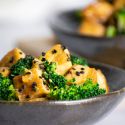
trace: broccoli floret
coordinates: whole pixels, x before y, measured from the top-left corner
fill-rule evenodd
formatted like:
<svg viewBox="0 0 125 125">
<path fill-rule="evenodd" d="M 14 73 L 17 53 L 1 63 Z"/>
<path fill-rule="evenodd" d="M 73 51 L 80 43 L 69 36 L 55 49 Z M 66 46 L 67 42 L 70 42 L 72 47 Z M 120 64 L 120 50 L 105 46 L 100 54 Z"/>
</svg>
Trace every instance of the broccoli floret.
<svg viewBox="0 0 125 125">
<path fill-rule="evenodd" d="M 116 16 L 117 22 L 118 32 L 121 34 L 125 34 L 125 8 L 123 8 L 117 12 Z"/>
<path fill-rule="evenodd" d="M 47 61 L 44 62 L 45 71 L 48 73 L 54 73 L 56 69 L 56 63 L 54 62 L 50 62 L 50 63 Z"/>
<path fill-rule="evenodd" d="M 106 36 L 110 38 L 115 37 L 117 34 L 117 30 L 115 26 L 111 25 L 107 27 L 106 32 Z"/>
<path fill-rule="evenodd" d="M 104 89 L 100 89 L 98 84 L 93 84 L 92 80 L 88 79 L 83 85 L 79 86 L 75 84 L 68 86 L 68 85 L 65 87 L 58 88 L 51 90 L 51 91 L 48 97 L 51 99 L 58 100 L 75 100 L 86 99 L 88 98 L 97 96 L 105 93 L 106 91 Z"/>
<path fill-rule="evenodd" d="M 25 71 L 25 69 L 31 69 L 32 65 L 32 62 L 34 59 L 32 56 L 28 55 L 26 57 L 21 59 L 17 61 L 17 63 L 13 65 L 10 69 L 11 71 L 10 78 L 12 78 L 16 76 L 24 73 Z"/>
<path fill-rule="evenodd" d="M 65 87 L 66 83 L 67 83 L 67 81 L 64 77 L 64 76 L 59 75 L 55 73 L 48 73 L 50 74 L 45 74 L 44 77 L 48 82 L 49 80 L 49 87 L 52 88 L 59 87 L 57 88 Z"/>
<path fill-rule="evenodd" d="M 72 55 L 71 56 L 71 61 L 74 66 L 74 64 L 83 65 L 88 65 L 88 63 L 86 59 Z"/>
<path fill-rule="evenodd" d="M 56 63 L 52 62 L 50 64 L 47 60 L 45 63 L 44 61 L 44 70 L 46 71 L 43 72 L 43 76 L 46 80 L 47 81 L 49 82 L 48 86 L 51 88 L 55 88 L 56 87 L 60 88 L 65 86 L 67 81 L 64 77 L 65 76 L 57 75 L 59 74 L 55 73 L 56 67 Z"/>
<path fill-rule="evenodd" d="M 8 100 L 8 101 L 12 100 L 16 100 L 16 93 L 13 85 L 11 80 L 9 78 L 1 76 L 3 75 L 1 73 L 0 76 L 0 100 Z"/>
</svg>

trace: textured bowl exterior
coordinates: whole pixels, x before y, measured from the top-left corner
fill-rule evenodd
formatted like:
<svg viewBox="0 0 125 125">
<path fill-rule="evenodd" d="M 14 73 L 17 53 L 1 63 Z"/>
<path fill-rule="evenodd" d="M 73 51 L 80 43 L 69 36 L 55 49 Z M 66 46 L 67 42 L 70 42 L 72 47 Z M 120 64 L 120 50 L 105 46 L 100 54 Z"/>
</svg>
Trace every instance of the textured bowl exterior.
<svg viewBox="0 0 125 125">
<path fill-rule="evenodd" d="M 0 104 L 0 125 L 51 125 L 90 125 L 95 123 L 109 112 L 121 101 L 125 94 L 125 88 L 124 90 L 125 84 L 125 71 L 124 71 L 120 69 L 101 64 L 91 63 L 91 66 L 93 66 L 97 68 L 101 68 L 101 69 L 107 77 L 111 92 L 111 93 L 97 97 L 89 99 L 84 100 L 72 101 L 60 101 L 32 102 L 22 102 L 24 103 L 16 102 L 11 102 L 1 101 Z"/>
</svg>

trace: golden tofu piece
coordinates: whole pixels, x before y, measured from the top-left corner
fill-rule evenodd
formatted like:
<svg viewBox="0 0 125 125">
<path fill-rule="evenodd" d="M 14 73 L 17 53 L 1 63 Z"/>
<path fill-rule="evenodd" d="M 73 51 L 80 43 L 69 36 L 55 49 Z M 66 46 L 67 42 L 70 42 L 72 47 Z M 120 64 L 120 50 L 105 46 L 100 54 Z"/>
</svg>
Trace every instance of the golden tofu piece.
<svg viewBox="0 0 125 125">
<path fill-rule="evenodd" d="M 69 71 L 65 74 L 65 78 L 69 81 L 68 84 L 75 84 L 73 83 L 80 85 L 84 83 L 88 78 L 93 79 L 91 80 L 95 83 L 97 83 L 97 76 L 96 69 L 95 68 L 91 68 L 87 66 L 77 65 L 73 65 Z M 72 82 L 72 78 L 73 80 L 75 77 L 75 82 Z"/>
<path fill-rule="evenodd" d="M 98 2 L 100 1 L 96 2 L 92 4 L 91 4 L 83 10 L 82 15 L 83 13 L 83 17 L 88 18 L 92 20 L 94 20 L 102 22 L 108 21 L 106 20 L 112 15 L 114 11 L 113 7 L 110 3 L 103 1 Z"/>
<path fill-rule="evenodd" d="M 58 65 L 57 66 L 56 72 L 60 75 L 64 75 L 72 66 L 72 64 L 70 60 L 70 54 L 68 50 L 69 49 L 67 49 L 63 46 L 59 44 L 58 44 L 54 46 L 50 49 L 50 50 L 46 52 L 45 57 L 46 60 L 50 62 L 54 62 Z"/>
<path fill-rule="evenodd" d="M 101 37 L 105 35 L 105 27 L 101 24 L 95 21 L 87 19 L 85 19 L 81 24 L 79 28 L 79 32 L 80 34 L 90 36 Z"/>
<path fill-rule="evenodd" d="M 97 70 L 97 81 L 99 85 L 99 87 L 106 90 L 106 93 L 110 92 L 109 91 L 109 87 L 107 83 L 106 77 L 104 75 L 101 70 Z"/>
<path fill-rule="evenodd" d="M 49 94 L 50 90 L 49 89 L 46 85 L 43 84 L 43 80 L 41 76 L 42 73 L 41 70 L 40 70 L 36 68 L 32 68 L 32 69 L 28 71 L 23 75 L 21 77 L 21 75 L 14 77 L 13 81 L 15 89 L 16 89 L 17 96 L 19 99 L 19 101 L 32 100 L 36 98 L 39 98 L 44 96 L 48 94 Z"/>
<path fill-rule="evenodd" d="M 125 7 L 125 0 L 114 0 L 114 6 L 115 10 L 118 10 L 124 7 Z"/>
<path fill-rule="evenodd" d="M 7 77 L 9 76 L 10 72 L 9 68 L 7 67 L 0 67 L 0 74 L 2 74 L 2 76 Z"/>
<path fill-rule="evenodd" d="M 10 67 L 14 64 L 20 59 L 25 57 L 25 55 L 20 49 L 16 48 L 12 50 L 5 55 L 0 62 L 0 67 Z"/>
</svg>

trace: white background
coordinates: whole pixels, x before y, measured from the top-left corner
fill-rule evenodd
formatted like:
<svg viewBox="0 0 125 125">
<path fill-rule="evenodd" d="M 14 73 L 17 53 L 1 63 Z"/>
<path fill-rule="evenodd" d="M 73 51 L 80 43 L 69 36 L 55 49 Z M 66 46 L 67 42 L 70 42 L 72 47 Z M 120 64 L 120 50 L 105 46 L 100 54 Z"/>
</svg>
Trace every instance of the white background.
<svg viewBox="0 0 125 125">
<path fill-rule="evenodd" d="M 30 37 L 42 37 L 51 36 L 52 34 L 51 30 L 50 30 L 47 21 L 48 23 L 48 18 L 49 18 L 54 14 L 60 11 L 84 6 L 94 0 L 0 0 L 0 57 L 7 52 L 7 51 L 15 46 L 16 46 L 17 40 L 21 39 L 19 38 Z M 97 125 L 125 125 L 125 101 L 123 101 L 108 117 L 98 123 Z"/>
</svg>

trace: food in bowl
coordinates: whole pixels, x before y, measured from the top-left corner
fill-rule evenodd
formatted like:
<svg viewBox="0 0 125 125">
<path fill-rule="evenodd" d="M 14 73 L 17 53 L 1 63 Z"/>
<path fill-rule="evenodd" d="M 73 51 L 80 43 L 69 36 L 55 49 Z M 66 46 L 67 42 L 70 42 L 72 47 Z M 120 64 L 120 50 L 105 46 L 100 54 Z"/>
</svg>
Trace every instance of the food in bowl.
<svg viewBox="0 0 125 125">
<path fill-rule="evenodd" d="M 87 60 L 70 54 L 69 50 L 64 46 L 60 44 L 56 44 L 58 45 L 54 45 L 51 49 L 46 52 L 42 52 L 40 56 L 38 58 L 31 55 L 25 55 L 25 53 L 19 49 L 17 48 L 14 49 L 9 52 L 1 59 L 0 64 L 0 100 L 15 101 L 22 101 L 20 102 L 26 101 L 49 100 L 77 100 L 89 98 L 97 96 L 108 93 L 109 91 L 109 87 L 106 80 L 105 76 L 100 69 L 95 69 L 94 67 L 90 67 L 87 62 Z"/>
<path fill-rule="evenodd" d="M 84 9 L 77 12 L 77 17 L 79 17 L 80 21 L 80 25 L 78 29 L 79 33 L 85 35 L 89 36 L 102 37 L 104 36 L 109 37 L 114 37 L 118 35 L 124 35 L 125 33 L 125 1 L 123 0 L 97 0 L 97 1 L 89 5 Z"/>
</svg>

